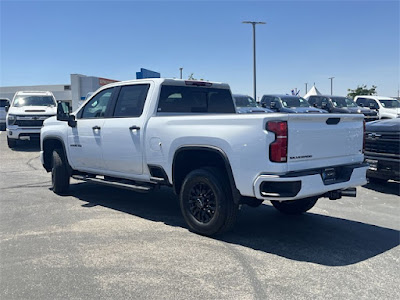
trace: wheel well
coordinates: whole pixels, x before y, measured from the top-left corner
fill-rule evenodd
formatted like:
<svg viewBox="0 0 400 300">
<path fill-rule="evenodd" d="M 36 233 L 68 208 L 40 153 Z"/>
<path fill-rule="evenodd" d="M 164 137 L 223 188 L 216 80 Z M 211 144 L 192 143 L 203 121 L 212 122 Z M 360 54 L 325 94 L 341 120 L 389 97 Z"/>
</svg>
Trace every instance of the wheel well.
<svg viewBox="0 0 400 300">
<path fill-rule="evenodd" d="M 184 179 L 191 171 L 205 167 L 215 167 L 221 170 L 228 180 L 229 183 L 232 190 L 232 194 L 235 201 L 239 201 L 240 196 L 239 192 L 236 188 L 231 168 L 228 159 L 222 151 L 215 149 L 203 147 L 195 147 L 191 148 L 178 150 L 174 157 L 172 175 L 174 189 L 175 193 L 179 195 Z"/>
<path fill-rule="evenodd" d="M 55 148 L 56 149 L 61 149 L 65 152 L 64 147 L 61 141 L 57 139 L 45 139 L 43 143 L 43 150 L 44 166 L 47 172 L 51 171 L 52 165 L 52 154 Z"/>
</svg>

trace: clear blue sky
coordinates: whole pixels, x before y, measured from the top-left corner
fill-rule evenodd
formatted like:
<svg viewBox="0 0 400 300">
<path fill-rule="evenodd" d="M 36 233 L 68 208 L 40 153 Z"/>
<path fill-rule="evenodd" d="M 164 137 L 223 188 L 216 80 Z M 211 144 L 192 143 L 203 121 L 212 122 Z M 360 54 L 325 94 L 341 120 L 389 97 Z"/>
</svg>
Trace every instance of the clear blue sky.
<svg viewBox="0 0 400 300">
<path fill-rule="evenodd" d="M 264 21 L 268 24 L 257 26 L 257 93 L 289 93 L 292 88 L 299 88 L 303 95 L 306 81 L 309 89 L 314 82 L 321 93 L 330 93 L 330 81 L 328 77 L 334 76 L 334 93 L 341 95 L 360 84 L 377 85 L 379 95 L 396 96 L 399 88 L 399 1 L 205 1 L 26 1 L 0 1 L 1 19 L 0 86 L 55 84 L 69 84 L 69 74 L 74 73 L 97 76 L 120 80 L 134 79 L 136 71 L 143 67 L 160 72 L 163 77 L 179 77 L 179 67 L 183 67 L 184 79 L 194 72 L 194 77 L 214 81 L 228 82 L 235 93 L 253 94 L 252 43 L 251 25 L 241 24 L 245 20 Z"/>
</svg>

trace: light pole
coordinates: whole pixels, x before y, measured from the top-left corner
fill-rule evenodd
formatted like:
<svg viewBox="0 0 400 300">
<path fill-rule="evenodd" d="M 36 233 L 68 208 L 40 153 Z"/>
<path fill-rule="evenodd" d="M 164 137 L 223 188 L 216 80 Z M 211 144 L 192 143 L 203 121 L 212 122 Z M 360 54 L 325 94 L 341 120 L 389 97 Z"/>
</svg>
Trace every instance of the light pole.
<svg viewBox="0 0 400 300">
<path fill-rule="evenodd" d="M 180 72 L 180 79 L 182 79 L 182 73 L 183 67 L 181 67 L 179 68 Z"/>
<path fill-rule="evenodd" d="M 256 97 L 256 41 L 255 26 L 258 24 L 265 24 L 267 23 L 263 22 L 245 21 L 244 21 L 241 23 L 248 24 L 252 24 L 253 32 L 253 82 L 254 96 L 254 100 L 258 99 Z"/>
<path fill-rule="evenodd" d="M 329 77 L 331 78 L 327 78 L 331 80 L 331 95 L 333 95 L 333 79 L 336 77 Z"/>
<path fill-rule="evenodd" d="M 304 95 L 308 94 L 307 93 L 307 89 L 308 83 L 305 83 L 305 91 Z"/>
</svg>

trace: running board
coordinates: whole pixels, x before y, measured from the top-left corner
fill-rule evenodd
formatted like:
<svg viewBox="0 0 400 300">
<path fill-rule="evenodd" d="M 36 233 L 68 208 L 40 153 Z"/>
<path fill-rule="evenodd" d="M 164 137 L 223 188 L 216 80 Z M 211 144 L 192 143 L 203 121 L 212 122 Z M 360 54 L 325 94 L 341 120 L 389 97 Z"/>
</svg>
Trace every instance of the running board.
<svg viewBox="0 0 400 300">
<path fill-rule="evenodd" d="M 82 180 L 88 182 L 99 184 L 116 187 L 135 191 L 144 193 L 149 191 L 152 190 L 152 186 L 139 185 L 131 183 L 127 183 L 115 181 L 111 181 L 94 177 L 90 177 L 82 175 L 74 175 L 71 177 L 77 180 Z"/>
</svg>

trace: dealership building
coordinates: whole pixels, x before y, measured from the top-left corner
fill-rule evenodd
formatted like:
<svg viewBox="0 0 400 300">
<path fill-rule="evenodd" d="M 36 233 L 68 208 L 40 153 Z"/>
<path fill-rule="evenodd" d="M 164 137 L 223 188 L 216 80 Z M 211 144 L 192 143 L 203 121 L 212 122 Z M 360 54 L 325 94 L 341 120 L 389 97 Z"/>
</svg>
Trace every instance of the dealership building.
<svg viewBox="0 0 400 300">
<path fill-rule="evenodd" d="M 73 110 L 78 108 L 86 98 L 87 94 L 95 91 L 102 86 L 119 81 L 117 80 L 93 76 L 88 76 L 80 74 L 70 74 L 70 83 L 65 84 L 49 85 L 21 86 L 0 87 L 0 98 L 7 98 L 11 100 L 17 91 L 48 91 L 52 92 L 57 100 L 70 102 Z M 160 73 L 141 68 L 141 72 L 136 72 L 136 79 L 149 78 L 160 78 Z"/>
</svg>

